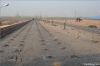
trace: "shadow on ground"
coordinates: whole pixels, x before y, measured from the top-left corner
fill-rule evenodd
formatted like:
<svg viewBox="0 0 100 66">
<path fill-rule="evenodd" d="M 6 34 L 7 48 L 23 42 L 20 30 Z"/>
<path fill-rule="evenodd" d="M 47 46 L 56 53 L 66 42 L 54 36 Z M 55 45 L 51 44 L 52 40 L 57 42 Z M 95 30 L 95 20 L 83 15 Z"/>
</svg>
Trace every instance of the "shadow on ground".
<svg viewBox="0 0 100 66">
<path fill-rule="evenodd" d="M 43 59 L 43 57 L 38 57 L 32 60 L 32 61 L 28 63 L 24 63 L 20 66 L 53 66 L 53 63 L 56 61 L 60 62 L 61 64 L 61 66 L 87 66 L 85 64 L 91 63 L 92 64 L 99 64 L 97 65 L 93 65 L 96 66 L 100 66 L 100 54 L 95 54 L 97 55 L 89 55 L 81 56 L 83 55 L 80 56 L 76 55 L 64 56 L 60 57 L 62 56 L 58 57 L 57 57 L 50 59 Z M 15 66 L 16 63 L 15 62 L 7 61 L 6 62 L 0 63 L 0 66 Z M 55 60 L 56 58 L 57 60 Z M 90 66 L 91 66 L 91 65 L 90 64 Z"/>
<path fill-rule="evenodd" d="M 0 66 L 15 66 L 15 62 L 7 61 L 5 62 L 0 63 Z"/>
</svg>

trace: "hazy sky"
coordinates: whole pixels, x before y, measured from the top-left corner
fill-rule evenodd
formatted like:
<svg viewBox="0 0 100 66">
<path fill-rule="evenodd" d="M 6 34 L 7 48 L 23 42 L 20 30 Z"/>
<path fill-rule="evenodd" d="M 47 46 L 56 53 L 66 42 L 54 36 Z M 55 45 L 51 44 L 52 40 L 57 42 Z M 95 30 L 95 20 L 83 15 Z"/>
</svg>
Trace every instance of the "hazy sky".
<svg viewBox="0 0 100 66">
<path fill-rule="evenodd" d="M 38 16 L 36 15 L 40 16 L 38 15 L 45 16 L 67 16 L 65 17 L 70 16 L 68 17 L 77 16 L 96 16 L 100 15 L 100 0 L 74 0 L 76 1 L 72 0 L 64 0 L 62 1 L 58 0 L 60 1 L 56 0 L 55 1 L 53 0 L 49 1 L 49 0 L 48 1 L 44 0 L 40 1 L 41 0 L 35 1 L 37 0 L 32 1 L 34 0 L 23 0 L 17 1 L 19 0 L 13 1 L 15 0 L 8 0 L 10 1 L 6 0 L 4 1 L 2 0 L 2 4 L 6 3 L 10 3 L 11 4 L 7 7 L 2 8 L 1 11 L 1 15 L 4 16 L 15 16 L 17 14 L 25 16 Z"/>
</svg>

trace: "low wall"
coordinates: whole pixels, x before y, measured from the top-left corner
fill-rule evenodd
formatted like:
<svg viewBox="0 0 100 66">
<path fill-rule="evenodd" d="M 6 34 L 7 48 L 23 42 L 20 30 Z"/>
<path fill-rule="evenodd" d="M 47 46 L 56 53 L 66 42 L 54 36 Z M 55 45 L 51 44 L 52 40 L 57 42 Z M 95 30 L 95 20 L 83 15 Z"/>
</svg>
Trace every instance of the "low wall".
<svg viewBox="0 0 100 66">
<path fill-rule="evenodd" d="M 0 39 L 13 32 L 19 29 L 31 21 L 33 20 L 28 20 L 26 21 L 14 24 L 1 28 L 0 29 Z"/>
</svg>

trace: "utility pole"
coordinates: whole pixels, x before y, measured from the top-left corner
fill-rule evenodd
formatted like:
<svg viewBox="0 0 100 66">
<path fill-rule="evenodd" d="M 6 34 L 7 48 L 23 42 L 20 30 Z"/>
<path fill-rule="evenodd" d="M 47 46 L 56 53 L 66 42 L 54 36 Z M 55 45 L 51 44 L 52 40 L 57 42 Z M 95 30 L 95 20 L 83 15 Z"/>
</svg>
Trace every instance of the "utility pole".
<svg viewBox="0 0 100 66">
<path fill-rule="evenodd" d="M 4 6 L 5 7 L 9 6 L 9 3 L 8 3 L 4 5 L 2 5 L 2 0 L 0 0 L 0 26 L 1 26 L 2 26 L 1 15 L 1 10 Z M 2 31 L 1 27 L 0 28 L 0 40 L 2 36 L 1 37 L 2 33 L 1 29 Z"/>
<path fill-rule="evenodd" d="M 4 6 L 5 7 L 9 6 L 9 3 L 8 3 L 4 5 L 1 4 L 3 2 L 0 0 L 0 22 L 0 26 L 2 26 L 1 17 L 1 10 Z"/>
<path fill-rule="evenodd" d="M 2 25 L 1 20 L 1 0 L 0 1 L 0 26 Z M 0 40 L 1 38 L 1 27 L 0 28 Z"/>
<path fill-rule="evenodd" d="M 64 28 L 65 30 L 66 28 L 66 19 L 65 17 Z"/>
<path fill-rule="evenodd" d="M 0 27 L 2 25 L 1 20 L 1 0 L 0 1 Z"/>
</svg>

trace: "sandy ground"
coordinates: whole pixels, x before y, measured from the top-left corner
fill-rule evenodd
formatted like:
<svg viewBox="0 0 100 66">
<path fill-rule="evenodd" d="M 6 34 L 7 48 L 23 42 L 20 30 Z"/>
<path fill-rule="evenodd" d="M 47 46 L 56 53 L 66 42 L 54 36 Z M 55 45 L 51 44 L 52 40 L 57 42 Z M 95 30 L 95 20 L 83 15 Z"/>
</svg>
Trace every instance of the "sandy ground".
<svg viewBox="0 0 100 66">
<path fill-rule="evenodd" d="M 65 19 L 67 20 L 53 20 L 55 23 L 58 23 L 63 24 L 65 21 L 67 25 L 68 24 L 80 26 L 85 26 L 86 27 L 90 25 L 94 25 L 98 27 L 99 29 L 100 27 L 100 20 L 89 20 L 83 19 L 82 21 L 78 22 L 75 20 L 69 19 Z M 50 21 L 50 20 L 49 19 L 49 21 Z M 52 20 L 51 20 L 51 21 L 52 21 Z"/>
<path fill-rule="evenodd" d="M 65 30 L 63 29 L 63 25 L 60 25 L 54 26 L 49 23 L 47 23 L 41 22 L 44 27 L 48 29 L 51 33 L 54 33 L 52 34 L 60 40 L 65 41 L 63 42 L 67 43 L 71 45 L 72 43 L 73 49 L 74 50 L 79 50 L 75 52 L 78 52 L 80 54 L 91 54 L 100 53 L 99 45 L 100 47 L 99 43 L 100 45 L 100 34 L 93 33 L 82 30 L 76 29 L 72 27 L 67 27 L 67 25 Z"/>
<path fill-rule="evenodd" d="M 45 57 L 50 55 L 52 59 L 52 55 L 53 57 L 57 57 L 62 56 L 62 52 L 59 53 L 59 51 L 61 51 L 59 47 L 57 47 L 57 42 L 53 40 L 56 38 L 50 36 L 48 32 L 39 24 L 35 22 L 35 24 L 32 20 L 32 22 L 28 24 L 19 30 L 8 36 L 4 38 L 0 41 L 0 48 L 1 46 L 0 51 L 1 51 L 0 54 L 0 65 L 3 66 L 22 66 L 22 65 L 26 66 L 30 66 L 34 65 L 33 66 L 37 64 L 37 66 L 41 66 L 42 63 L 42 66 L 50 66 L 52 65 L 54 60 L 52 60 L 52 63 L 50 59 L 48 63 L 48 59 L 45 59 L 47 58 Z M 18 51 L 19 49 L 20 51 L 20 52 Z M 17 56 L 17 60 L 16 58 Z"/>
<path fill-rule="evenodd" d="M 30 20 L 32 18 L 25 17 L 27 18 L 23 17 L 5 17 L 1 18 L 1 21 L 0 22 L 2 22 L 2 26 L 7 25 L 9 25 L 20 22 L 21 21 Z"/>
<path fill-rule="evenodd" d="M 41 21 L 36 20 L 34 21 L 33 21 L 23 27 L 15 32 L 0 40 L 0 66 L 57 66 L 55 65 L 62 66 L 85 66 L 82 64 L 87 63 L 99 63 L 100 59 L 100 34 L 99 34 L 88 32 L 81 30 L 70 27 L 66 27 L 66 29 L 64 30 L 62 25 L 53 26 L 49 23 L 45 23 Z"/>
</svg>

